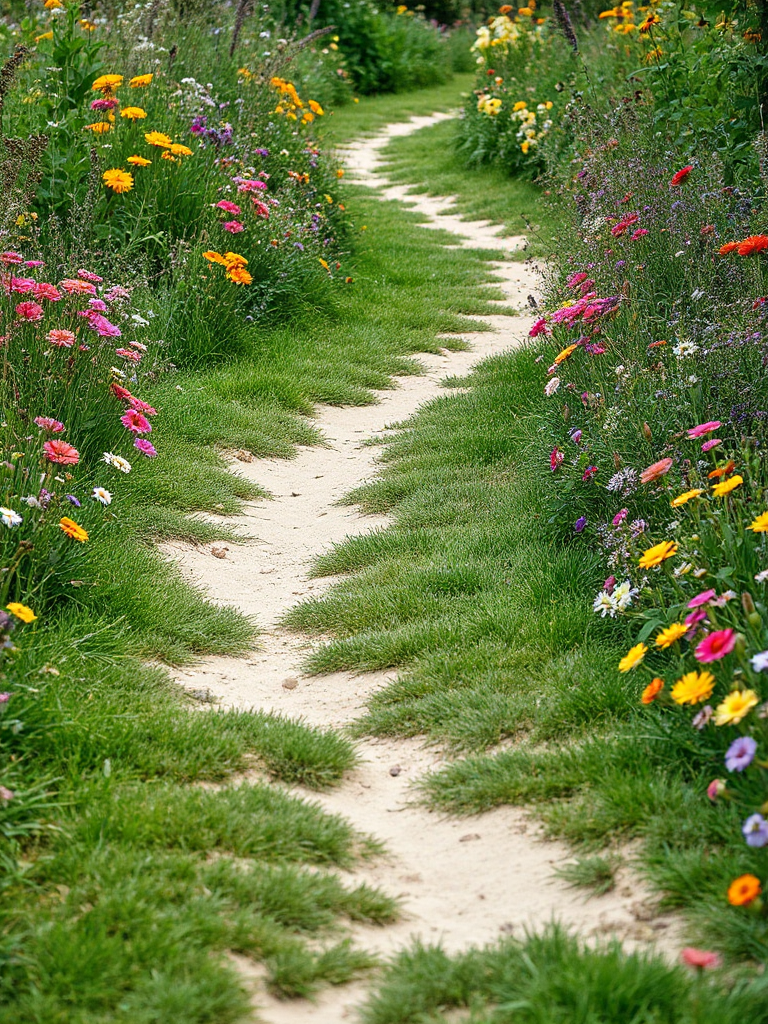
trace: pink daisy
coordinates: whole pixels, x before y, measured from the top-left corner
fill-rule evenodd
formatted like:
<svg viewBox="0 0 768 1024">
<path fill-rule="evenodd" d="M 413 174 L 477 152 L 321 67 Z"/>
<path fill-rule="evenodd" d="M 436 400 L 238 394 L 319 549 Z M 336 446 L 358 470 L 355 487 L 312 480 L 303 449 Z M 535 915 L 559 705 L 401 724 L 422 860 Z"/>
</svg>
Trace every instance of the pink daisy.
<svg viewBox="0 0 768 1024">
<path fill-rule="evenodd" d="M 47 333 L 46 338 L 49 343 L 57 347 L 71 348 L 77 338 L 72 331 L 65 329 L 52 329 Z"/>
<path fill-rule="evenodd" d="M 256 215 L 265 219 L 269 219 L 270 214 L 269 207 L 255 197 L 252 197 L 253 205 Z"/>
<path fill-rule="evenodd" d="M 79 269 L 77 273 L 78 273 L 78 277 L 86 281 L 97 283 L 103 282 L 103 278 L 95 274 L 84 269 Z"/>
<path fill-rule="evenodd" d="M 695 648 L 694 655 L 699 662 L 707 663 L 719 660 L 733 651 L 736 643 L 737 635 L 735 629 L 728 629 L 716 631 L 706 636 Z"/>
<path fill-rule="evenodd" d="M 131 400 L 133 397 L 130 391 L 115 382 L 111 382 L 110 388 L 115 396 L 122 400 Z"/>
<path fill-rule="evenodd" d="M 244 229 L 244 225 L 238 221 L 234 220 L 223 223 L 222 227 L 230 233 L 235 234 L 242 232 Z"/>
<path fill-rule="evenodd" d="M 97 298 L 91 298 L 88 304 L 90 309 L 96 312 L 102 313 L 107 311 L 107 306 L 105 302 L 101 299 Z"/>
<path fill-rule="evenodd" d="M 702 592 L 689 601 L 687 607 L 693 609 L 698 608 L 711 602 L 716 596 L 716 591 L 713 589 L 709 589 Z"/>
<path fill-rule="evenodd" d="M 130 407 L 138 412 L 142 413 L 149 416 L 157 415 L 157 410 L 147 403 L 131 395 L 128 400 Z"/>
<path fill-rule="evenodd" d="M 79 459 L 79 453 L 73 446 L 62 440 L 49 440 L 43 443 L 43 449 L 47 459 L 52 462 L 64 465 L 73 465 L 78 463 Z"/>
<path fill-rule="evenodd" d="M 92 311 L 87 311 L 85 313 L 89 327 L 96 332 L 102 337 L 119 337 L 122 333 L 120 328 L 110 322 L 99 313 Z"/>
<path fill-rule="evenodd" d="M 33 279 L 12 277 L 10 285 L 10 291 L 23 294 L 33 291 L 36 283 Z"/>
<path fill-rule="evenodd" d="M 151 433 L 152 427 L 148 420 L 139 412 L 134 409 L 128 409 L 125 414 L 121 417 L 121 421 L 127 430 L 135 434 Z"/>
<path fill-rule="evenodd" d="M 62 432 L 65 428 L 63 423 L 53 418 L 49 417 L 39 416 L 34 419 L 34 423 L 44 431 L 52 433 L 57 433 Z"/>
</svg>

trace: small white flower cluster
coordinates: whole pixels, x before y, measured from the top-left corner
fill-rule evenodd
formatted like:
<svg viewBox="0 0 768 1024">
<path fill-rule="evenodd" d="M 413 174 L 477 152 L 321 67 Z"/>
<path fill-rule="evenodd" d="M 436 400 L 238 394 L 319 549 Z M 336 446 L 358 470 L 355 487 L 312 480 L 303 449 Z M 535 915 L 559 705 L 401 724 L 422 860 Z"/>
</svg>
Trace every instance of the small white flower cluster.
<svg viewBox="0 0 768 1024">
<path fill-rule="evenodd" d="M 630 580 L 626 580 L 611 591 L 603 590 L 597 595 L 593 603 L 593 611 L 600 614 L 603 618 L 607 615 L 615 619 L 617 612 L 622 612 L 631 606 L 633 600 L 640 591 L 636 588 L 632 588 Z"/>
</svg>

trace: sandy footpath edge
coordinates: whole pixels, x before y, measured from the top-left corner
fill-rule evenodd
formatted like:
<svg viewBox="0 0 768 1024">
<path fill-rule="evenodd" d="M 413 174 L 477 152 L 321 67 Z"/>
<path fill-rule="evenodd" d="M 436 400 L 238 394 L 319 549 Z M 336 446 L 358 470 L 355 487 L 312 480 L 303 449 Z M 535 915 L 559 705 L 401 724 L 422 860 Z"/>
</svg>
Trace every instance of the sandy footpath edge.
<svg viewBox="0 0 768 1024">
<path fill-rule="evenodd" d="M 275 498 L 249 504 L 243 516 L 222 520 L 255 539 L 241 545 L 192 546 L 176 543 L 162 546 L 189 580 L 205 589 L 213 599 L 254 615 L 263 631 L 258 648 L 245 659 L 217 657 L 177 673 L 177 680 L 189 690 L 209 690 L 225 706 L 273 710 L 323 726 L 341 727 L 358 716 L 368 696 L 397 673 L 336 674 L 306 678 L 298 668 L 312 641 L 282 631 L 276 623 L 298 599 L 325 591 L 333 581 L 307 579 L 311 559 L 345 537 L 387 525 L 384 517 L 366 517 L 335 502 L 376 472 L 376 448 L 364 442 L 413 414 L 422 403 L 445 391 L 438 382 L 447 375 L 463 375 L 479 360 L 517 345 L 529 327 L 530 317 L 492 315 L 483 318 L 495 331 L 462 334 L 472 351 L 418 356 L 425 374 L 397 379 L 397 389 L 377 393 L 378 405 L 346 408 L 318 407 L 311 422 L 323 432 L 329 447 L 302 448 L 293 460 L 266 459 L 233 463 L 233 469 L 267 489 Z M 539 827 L 524 811 L 505 807 L 474 818 L 452 819 L 412 803 L 408 788 L 413 780 L 444 762 L 440 753 L 417 740 L 369 739 L 358 744 L 363 763 L 336 790 L 312 799 L 385 842 L 389 855 L 352 872 L 349 882 L 367 881 L 403 899 L 403 917 L 386 928 L 353 925 L 350 932 L 361 946 L 387 955 L 403 947 L 415 935 L 454 951 L 558 920 L 586 936 L 615 934 L 632 946 L 652 943 L 672 955 L 678 947 L 677 922 L 655 912 L 641 885 L 624 870 L 613 893 L 589 900 L 553 875 L 553 866 L 573 857 L 564 843 L 544 841 Z M 429 218 L 423 225 L 452 231 L 461 246 L 512 252 L 522 239 L 497 237 L 498 228 L 485 222 L 466 222 L 451 212 L 451 198 L 410 197 L 406 188 L 390 185 L 380 171 L 381 151 L 391 138 L 418 130 L 451 115 L 438 114 L 393 125 L 343 151 L 343 161 L 350 178 L 378 189 L 382 198 L 399 200 Z M 255 1018 L 273 1024 L 332 1024 L 352 1018 L 369 985 L 365 981 L 323 992 L 316 1002 L 275 1000 L 264 990 L 262 968 L 242 957 L 234 958 L 253 995 Z M 509 305 L 521 309 L 538 284 L 533 264 L 507 261 L 490 264 Z"/>
</svg>

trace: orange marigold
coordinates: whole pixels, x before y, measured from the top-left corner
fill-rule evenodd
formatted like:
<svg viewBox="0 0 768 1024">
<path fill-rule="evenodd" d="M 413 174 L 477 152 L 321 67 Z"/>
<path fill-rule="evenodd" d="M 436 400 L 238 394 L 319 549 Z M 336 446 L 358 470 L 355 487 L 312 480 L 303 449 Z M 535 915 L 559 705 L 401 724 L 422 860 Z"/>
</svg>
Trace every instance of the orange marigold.
<svg viewBox="0 0 768 1024">
<path fill-rule="evenodd" d="M 657 697 L 664 687 L 664 680 L 656 676 L 645 688 L 641 695 L 641 702 L 645 705 L 651 704 Z"/>
<path fill-rule="evenodd" d="M 756 876 L 749 874 L 745 874 L 734 880 L 729 887 L 728 892 L 728 900 L 731 905 L 736 906 L 742 906 L 751 902 L 761 894 L 762 890 L 760 881 Z"/>
<path fill-rule="evenodd" d="M 65 535 L 76 541 L 83 542 L 87 541 L 89 538 L 87 531 L 76 523 L 75 521 L 68 517 L 62 517 L 59 524 Z"/>
<path fill-rule="evenodd" d="M 756 254 L 768 248 L 768 235 L 755 235 L 749 237 L 738 243 L 737 249 L 738 255 L 745 256 Z"/>
</svg>

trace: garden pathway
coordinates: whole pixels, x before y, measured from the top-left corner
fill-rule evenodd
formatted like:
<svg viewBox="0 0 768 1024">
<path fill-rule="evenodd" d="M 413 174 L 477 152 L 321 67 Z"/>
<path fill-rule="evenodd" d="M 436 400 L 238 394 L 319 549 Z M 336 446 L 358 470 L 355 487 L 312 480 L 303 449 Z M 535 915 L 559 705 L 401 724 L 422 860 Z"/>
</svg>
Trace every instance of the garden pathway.
<svg viewBox="0 0 768 1024">
<path fill-rule="evenodd" d="M 388 520 L 335 504 L 343 495 L 375 474 L 377 448 L 364 442 L 414 413 L 421 404 L 444 391 L 439 381 L 447 375 L 464 375 L 477 361 L 521 343 L 532 317 L 493 315 L 481 318 L 496 330 L 463 334 L 472 351 L 418 356 L 424 375 L 399 378 L 395 389 L 377 393 L 378 404 L 352 408 L 318 407 L 312 421 L 325 435 L 328 447 L 302 447 L 293 460 L 266 459 L 233 463 L 233 469 L 268 489 L 274 500 L 250 503 L 241 517 L 226 521 L 255 538 L 241 545 L 164 545 L 187 578 L 204 587 L 215 601 L 231 604 L 256 617 L 262 632 L 258 648 L 246 659 L 214 657 L 176 676 L 189 690 L 209 690 L 226 706 L 272 710 L 321 726 L 342 727 L 361 713 L 367 696 L 396 673 L 338 674 L 306 678 L 299 667 L 312 641 L 281 630 L 278 620 L 297 600 L 326 590 L 333 581 L 307 578 L 312 558 L 344 537 L 384 526 Z M 410 802 L 411 781 L 442 762 L 441 752 L 414 739 L 361 740 L 361 764 L 338 789 L 312 798 L 385 843 L 389 855 L 354 872 L 354 876 L 403 898 L 402 920 L 387 927 L 354 926 L 351 931 L 358 944 L 386 955 L 404 946 L 415 935 L 456 950 L 543 925 L 555 918 L 587 935 L 615 934 L 631 944 L 655 941 L 671 952 L 675 949 L 675 924 L 650 912 L 638 881 L 624 876 L 611 894 L 589 900 L 554 876 L 552 867 L 572 856 L 563 844 L 544 841 L 535 822 L 519 809 L 501 808 L 474 818 L 451 819 Z M 381 151 L 392 137 L 412 132 L 448 116 L 439 114 L 392 125 L 342 152 L 348 178 L 376 188 L 383 199 L 398 200 L 425 216 L 424 227 L 453 231 L 458 246 L 512 252 L 523 242 L 518 238 L 499 238 L 492 224 L 464 221 L 451 211 L 452 199 L 409 195 L 407 188 L 391 185 L 381 171 Z M 355 1019 L 354 1005 L 366 995 L 364 981 L 321 993 L 317 1003 L 275 1001 L 263 989 L 259 966 L 237 957 L 243 976 L 252 980 L 257 1018 L 272 1024 L 332 1024 Z M 534 264 L 504 259 L 491 265 L 507 306 L 523 310 L 540 281 Z"/>
</svg>

